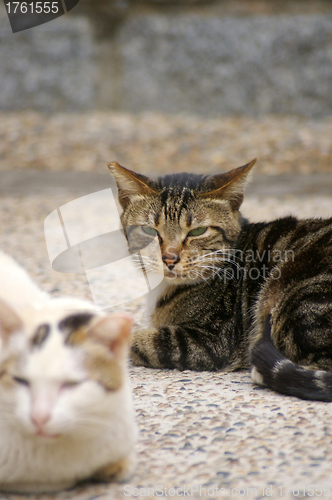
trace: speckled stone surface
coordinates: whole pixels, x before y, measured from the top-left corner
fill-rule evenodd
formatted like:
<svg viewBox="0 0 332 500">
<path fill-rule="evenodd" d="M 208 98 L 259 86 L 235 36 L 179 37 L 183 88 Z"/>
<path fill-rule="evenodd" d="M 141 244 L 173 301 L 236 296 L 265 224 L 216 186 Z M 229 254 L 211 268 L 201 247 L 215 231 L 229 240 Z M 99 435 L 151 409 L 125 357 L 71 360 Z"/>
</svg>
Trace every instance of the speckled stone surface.
<svg viewBox="0 0 332 500">
<path fill-rule="evenodd" d="M 332 498 L 332 404 L 309 402 L 283 396 L 253 385 L 248 373 L 202 373 L 155 370 L 130 366 L 130 372 L 137 418 L 140 431 L 137 447 L 138 463 L 135 475 L 126 484 L 88 484 L 54 495 L 28 496 L 0 495 L 1 499 L 21 500 L 26 497 L 32 500 L 109 500 L 113 499 L 174 497 L 217 498 Z M 90 299 L 91 295 L 86 278 L 83 274 L 60 274 L 51 269 L 46 249 L 43 226 L 45 217 L 60 205 L 75 198 L 67 185 L 67 191 L 44 194 L 42 187 L 37 193 L 16 194 L 6 193 L 0 197 L 0 223 L 1 247 L 21 262 L 43 288 L 55 295 L 70 294 Z M 261 194 L 249 195 L 243 206 L 243 213 L 254 221 L 265 220 L 291 213 L 304 217 L 332 215 L 332 196 L 308 195 L 264 196 L 264 181 Z M 121 309 L 134 313 L 137 323 L 143 319 L 144 296 L 125 305 Z M 132 287 L 129 276 L 123 286 Z M 292 191 L 288 183 L 287 192 Z"/>
<path fill-rule="evenodd" d="M 184 171 L 212 173 L 237 167 L 258 156 L 256 172 L 272 175 L 290 172 L 303 174 L 330 171 L 332 160 L 332 118 L 328 115 L 323 121 L 295 116 L 265 116 L 258 118 L 243 116 L 232 118 L 223 116 L 213 119 L 188 114 L 142 113 L 137 114 L 104 112 L 43 114 L 28 112 L 0 113 L 0 171 L 11 170 L 15 168 L 49 169 L 56 172 L 69 170 L 103 172 L 107 162 L 116 161 L 126 167 L 143 173 L 154 172 L 179 172 Z"/>
</svg>

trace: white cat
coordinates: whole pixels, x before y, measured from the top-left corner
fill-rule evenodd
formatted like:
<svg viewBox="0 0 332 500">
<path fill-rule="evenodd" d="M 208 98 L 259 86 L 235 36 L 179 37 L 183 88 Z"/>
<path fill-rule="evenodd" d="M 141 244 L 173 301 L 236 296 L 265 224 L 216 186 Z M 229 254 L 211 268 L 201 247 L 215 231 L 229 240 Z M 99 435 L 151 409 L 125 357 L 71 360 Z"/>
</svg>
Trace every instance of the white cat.
<svg viewBox="0 0 332 500">
<path fill-rule="evenodd" d="M 34 284 L 23 268 L 7 255 L 0 253 L 0 491 L 25 492 L 48 492 L 71 487 L 81 480 L 88 479 L 106 481 L 111 479 L 124 480 L 133 472 L 135 461 L 134 447 L 137 437 L 131 394 L 127 372 L 127 356 L 132 320 L 128 315 L 106 315 L 96 312 L 92 304 L 76 299 L 53 299 Z"/>
</svg>

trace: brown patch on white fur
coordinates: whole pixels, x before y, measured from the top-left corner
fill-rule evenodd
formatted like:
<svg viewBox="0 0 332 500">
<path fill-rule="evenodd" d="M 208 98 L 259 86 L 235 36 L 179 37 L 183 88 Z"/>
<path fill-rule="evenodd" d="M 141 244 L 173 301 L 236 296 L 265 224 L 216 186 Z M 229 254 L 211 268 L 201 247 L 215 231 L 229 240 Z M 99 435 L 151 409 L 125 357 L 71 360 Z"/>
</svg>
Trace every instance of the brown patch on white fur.
<svg viewBox="0 0 332 500">
<path fill-rule="evenodd" d="M 15 386 L 15 382 L 13 380 L 12 376 L 10 374 L 14 372 L 17 365 L 18 359 L 18 357 L 14 354 L 1 363 L 1 371 L 0 373 L 1 385 L 7 390 L 11 389 Z"/>
<path fill-rule="evenodd" d="M 15 385 L 11 376 L 10 375 L 16 368 L 20 360 L 21 353 L 18 346 L 14 346 L 6 350 L 4 355 L 4 348 L 8 346 L 16 334 L 20 336 L 23 330 L 23 325 L 22 321 L 14 309 L 9 305 L 0 299 L 0 348 L 2 357 L 0 375 L 2 385 L 7 389 L 11 388 Z"/>
<path fill-rule="evenodd" d="M 83 344 L 87 342 L 89 337 L 88 336 L 87 328 L 86 326 L 82 326 L 75 330 L 70 332 L 65 342 L 68 346 L 78 346 Z"/>
<path fill-rule="evenodd" d="M 99 470 L 93 475 L 92 480 L 97 481 L 103 482 L 107 482 L 111 480 L 115 480 L 121 482 L 128 480 L 131 476 L 134 470 L 136 462 L 136 455 L 132 453 L 125 458 L 115 463 L 111 463 Z"/>
<path fill-rule="evenodd" d="M 113 315 L 102 318 L 95 318 L 92 322 L 90 329 L 79 336 L 83 339 L 82 346 L 85 356 L 85 365 L 90 377 L 104 386 L 106 390 L 114 391 L 120 388 L 124 380 L 123 376 L 132 325 L 132 320 L 130 316 L 123 315 Z"/>
<path fill-rule="evenodd" d="M 14 310 L 2 300 L 0 298 L 0 329 L 2 338 L 5 342 L 12 332 L 21 330 L 23 326 L 22 321 Z"/>
</svg>

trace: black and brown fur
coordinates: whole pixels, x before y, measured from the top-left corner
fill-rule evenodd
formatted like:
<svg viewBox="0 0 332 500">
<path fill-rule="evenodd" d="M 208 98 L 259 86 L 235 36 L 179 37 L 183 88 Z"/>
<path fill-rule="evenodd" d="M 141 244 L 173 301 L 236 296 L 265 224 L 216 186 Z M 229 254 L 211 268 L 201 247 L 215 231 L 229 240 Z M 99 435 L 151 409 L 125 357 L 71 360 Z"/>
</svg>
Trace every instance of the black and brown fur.
<svg viewBox="0 0 332 500">
<path fill-rule="evenodd" d="M 149 328 L 136 330 L 130 353 L 135 364 L 153 367 L 199 370 L 233 370 L 251 368 L 254 381 L 280 392 L 306 399 L 332 401 L 332 345 L 332 219 L 300 220 L 290 217 L 262 223 L 250 223 L 240 215 L 239 208 L 243 199 L 243 190 L 254 162 L 224 174 L 210 176 L 187 174 L 170 175 L 154 180 L 126 169 L 115 163 L 109 165 L 119 188 L 119 200 L 123 208 L 122 221 L 132 253 L 139 252 L 152 238 L 141 230 L 144 226 L 154 229 L 158 237 L 160 256 L 150 257 L 151 267 L 161 264 L 166 282 L 157 299 Z M 209 230 L 199 236 L 190 236 L 191 230 L 203 226 Z"/>
</svg>

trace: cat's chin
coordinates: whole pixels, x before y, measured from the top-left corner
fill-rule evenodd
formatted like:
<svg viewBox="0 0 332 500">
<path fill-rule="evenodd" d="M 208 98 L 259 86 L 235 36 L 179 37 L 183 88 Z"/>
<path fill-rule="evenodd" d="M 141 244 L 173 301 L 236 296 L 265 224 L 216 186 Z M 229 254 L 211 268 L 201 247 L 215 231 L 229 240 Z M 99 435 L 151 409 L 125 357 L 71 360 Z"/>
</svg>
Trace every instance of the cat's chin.
<svg viewBox="0 0 332 500">
<path fill-rule="evenodd" d="M 168 276 L 165 272 L 164 277 L 164 278 L 168 285 L 178 286 L 181 285 L 192 285 L 197 284 L 202 281 L 204 281 L 202 279 L 198 277 L 194 278 L 187 276 L 181 275 L 177 276 L 173 273 Z"/>
<path fill-rule="evenodd" d="M 31 439 L 35 440 L 41 443 L 52 443 L 57 441 L 61 439 L 65 434 L 66 433 L 60 432 L 54 432 L 43 430 L 33 430 L 29 428 L 24 430 L 25 435 Z"/>
</svg>

